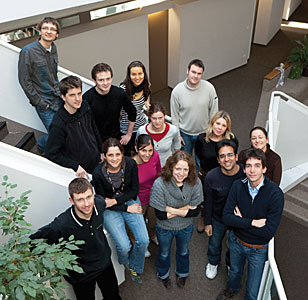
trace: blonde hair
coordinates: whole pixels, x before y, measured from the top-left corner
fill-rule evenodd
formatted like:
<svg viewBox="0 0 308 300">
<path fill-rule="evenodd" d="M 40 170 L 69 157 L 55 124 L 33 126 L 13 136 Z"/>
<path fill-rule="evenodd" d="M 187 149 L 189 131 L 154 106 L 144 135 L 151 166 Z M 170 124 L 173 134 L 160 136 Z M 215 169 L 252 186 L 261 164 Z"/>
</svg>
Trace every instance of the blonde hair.
<svg viewBox="0 0 308 300">
<path fill-rule="evenodd" d="M 210 142 L 210 139 L 213 135 L 213 125 L 219 118 L 223 118 L 226 122 L 227 124 L 227 128 L 224 134 L 223 135 L 223 139 L 231 139 L 235 137 L 235 136 L 231 131 L 231 120 L 230 116 L 227 112 L 223 111 L 217 111 L 214 116 L 211 118 L 210 123 L 208 127 L 205 132 L 206 133 L 206 137 L 205 138 L 206 142 Z"/>
</svg>

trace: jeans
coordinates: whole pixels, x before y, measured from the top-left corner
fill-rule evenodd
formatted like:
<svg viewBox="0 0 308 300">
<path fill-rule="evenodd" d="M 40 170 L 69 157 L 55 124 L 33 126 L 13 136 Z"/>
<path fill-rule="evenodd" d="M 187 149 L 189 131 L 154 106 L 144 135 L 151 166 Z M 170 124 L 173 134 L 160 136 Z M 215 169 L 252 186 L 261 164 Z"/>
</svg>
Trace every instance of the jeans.
<svg viewBox="0 0 308 300">
<path fill-rule="evenodd" d="M 47 131 L 48 132 L 49 132 L 49 128 L 53 118 L 55 111 L 51 110 L 50 108 L 46 110 L 43 109 L 37 106 L 35 107 L 37 112 Z M 47 143 L 48 138 L 48 134 L 47 134 L 40 136 L 37 140 L 37 144 L 39 148 L 42 152 L 45 152 L 45 150 Z"/>
<path fill-rule="evenodd" d="M 221 223 L 213 218 L 212 221 L 212 236 L 209 237 L 208 248 L 208 257 L 210 264 L 214 265 L 218 265 L 221 261 L 222 243 L 222 242 L 227 230 L 227 226 L 225 224 Z M 227 251 L 226 256 L 226 265 L 230 267 L 230 263 L 229 254 Z"/>
<path fill-rule="evenodd" d="M 240 290 L 243 273 L 246 260 L 248 260 L 248 270 L 246 282 L 246 287 L 245 300 L 257 300 L 258 293 L 262 277 L 263 270 L 265 262 L 267 259 L 268 249 L 258 249 L 251 247 L 244 246 L 237 238 L 232 231 L 229 234 L 229 246 L 231 262 L 231 266 L 229 274 L 229 280 L 227 284 L 227 287 L 232 289 L 235 294 Z M 269 246 L 267 245 L 261 245 L 264 246 Z"/>
<path fill-rule="evenodd" d="M 189 135 L 181 131 L 180 130 L 180 134 L 184 141 L 185 145 L 183 146 L 182 146 L 181 150 L 188 152 L 191 156 L 192 155 L 194 148 L 196 140 L 198 136 Z M 200 161 L 196 155 L 194 155 L 197 168 L 198 169 L 199 169 L 200 163 Z"/>
<path fill-rule="evenodd" d="M 100 289 L 103 296 L 104 300 L 120 300 L 122 299 L 119 294 L 118 284 L 115 272 L 112 263 L 104 271 L 95 278 L 89 281 L 73 284 L 73 287 L 77 300 L 85 300 L 83 299 L 91 300 L 95 300 L 95 294 L 96 282 Z"/>
<path fill-rule="evenodd" d="M 145 252 L 149 243 L 149 239 L 143 215 L 121 211 L 115 211 L 110 209 L 106 209 L 104 213 L 104 225 L 106 229 L 112 237 L 116 245 L 118 260 L 120 264 L 128 264 L 133 270 L 139 274 L 142 274 L 144 266 Z M 125 226 L 125 222 L 132 232 L 135 239 L 135 243 L 131 252 L 130 253 L 131 244 L 126 231 Z M 139 199 L 126 202 L 127 205 L 131 205 L 135 203 L 140 203 Z"/>
<path fill-rule="evenodd" d="M 189 252 L 188 245 L 193 233 L 193 223 L 187 227 L 181 230 L 166 230 L 156 226 L 156 233 L 159 243 L 159 252 L 157 256 L 156 264 L 157 270 L 157 274 L 158 278 L 162 279 L 166 279 L 169 275 L 170 263 L 170 256 L 172 241 L 175 236 L 176 242 L 176 266 L 175 273 L 180 277 L 188 277 L 189 273 Z"/>
</svg>

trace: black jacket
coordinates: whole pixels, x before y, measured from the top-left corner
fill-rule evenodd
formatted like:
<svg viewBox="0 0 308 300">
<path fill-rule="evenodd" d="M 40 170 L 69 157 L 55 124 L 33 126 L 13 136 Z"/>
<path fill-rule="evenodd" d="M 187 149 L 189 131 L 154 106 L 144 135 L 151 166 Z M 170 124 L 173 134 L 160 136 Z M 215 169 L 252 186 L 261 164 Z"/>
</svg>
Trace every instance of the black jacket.
<svg viewBox="0 0 308 300">
<path fill-rule="evenodd" d="M 88 173 L 92 173 L 95 168 L 100 162 L 100 155 L 102 147 L 102 142 L 89 105 L 84 101 L 75 114 L 69 114 L 63 105 L 54 116 L 50 127 L 50 131 L 46 148 L 46 158 L 64 167 L 71 168 L 76 172 L 80 164 Z"/>
<path fill-rule="evenodd" d="M 49 244 L 58 243 L 58 241 L 62 236 L 66 241 L 73 234 L 76 240 L 81 240 L 85 241 L 85 244 L 79 246 L 80 250 L 73 251 L 74 254 L 78 256 L 77 260 L 80 267 L 86 272 L 81 274 L 74 271 L 68 270 L 69 277 L 66 277 L 67 281 L 73 284 L 90 280 L 96 277 L 108 267 L 111 263 L 111 251 L 104 233 L 103 228 L 104 219 L 103 214 L 105 207 L 105 202 L 103 198 L 97 195 L 95 196 L 95 203 L 90 221 L 81 219 L 75 214 L 73 206 L 58 216 L 49 224 L 41 228 L 34 234 L 30 236 L 33 239 L 37 239 L 42 238 L 46 239 Z"/>
<path fill-rule="evenodd" d="M 135 201 L 139 193 L 139 185 L 138 170 L 136 162 L 132 159 L 128 157 L 124 157 L 125 161 L 124 182 L 124 189 L 122 195 L 114 197 L 114 193 L 112 189 L 112 185 L 110 183 L 105 177 L 101 169 L 102 165 L 101 164 L 96 167 L 93 173 L 92 185 L 94 186 L 96 193 L 104 197 L 113 198 L 117 199 L 117 204 L 109 209 L 118 210 L 128 210 L 124 202 L 134 199 Z"/>
</svg>

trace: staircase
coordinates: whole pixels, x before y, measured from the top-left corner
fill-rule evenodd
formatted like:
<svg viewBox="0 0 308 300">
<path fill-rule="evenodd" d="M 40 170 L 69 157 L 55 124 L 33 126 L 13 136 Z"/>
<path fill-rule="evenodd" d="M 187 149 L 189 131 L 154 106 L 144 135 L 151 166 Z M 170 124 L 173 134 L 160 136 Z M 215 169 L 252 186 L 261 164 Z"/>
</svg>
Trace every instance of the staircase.
<svg viewBox="0 0 308 300">
<path fill-rule="evenodd" d="M 301 224 L 306 227 L 308 227 L 308 178 L 307 178 L 286 193 L 285 196 L 284 215 L 292 220 Z"/>
<path fill-rule="evenodd" d="M 0 141 L 23 150 L 31 152 L 35 154 L 40 154 L 36 144 L 36 138 L 33 130 L 27 127 L 12 121 L 10 121 L 4 118 L 0 117 Z"/>
</svg>

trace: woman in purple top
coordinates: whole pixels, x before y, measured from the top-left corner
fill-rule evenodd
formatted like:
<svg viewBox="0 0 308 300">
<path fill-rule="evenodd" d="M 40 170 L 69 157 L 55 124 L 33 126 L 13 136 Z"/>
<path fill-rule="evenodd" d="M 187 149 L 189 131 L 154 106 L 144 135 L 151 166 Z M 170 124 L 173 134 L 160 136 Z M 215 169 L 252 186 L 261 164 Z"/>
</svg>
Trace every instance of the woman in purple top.
<svg viewBox="0 0 308 300">
<path fill-rule="evenodd" d="M 154 182 L 159 175 L 161 168 L 160 159 L 158 153 L 154 149 L 154 144 L 153 140 L 151 136 L 146 134 L 142 134 L 137 137 L 135 148 L 136 153 L 133 157 L 137 164 L 138 169 L 139 183 L 139 194 L 138 196 L 140 200 L 144 217 L 148 220 L 147 225 L 150 241 L 151 241 L 158 246 L 158 241 L 155 232 L 156 219 L 155 212 L 153 208 L 149 206 L 150 192 Z M 146 257 L 150 256 L 150 252 L 146 252 Z"/>
</svg>

